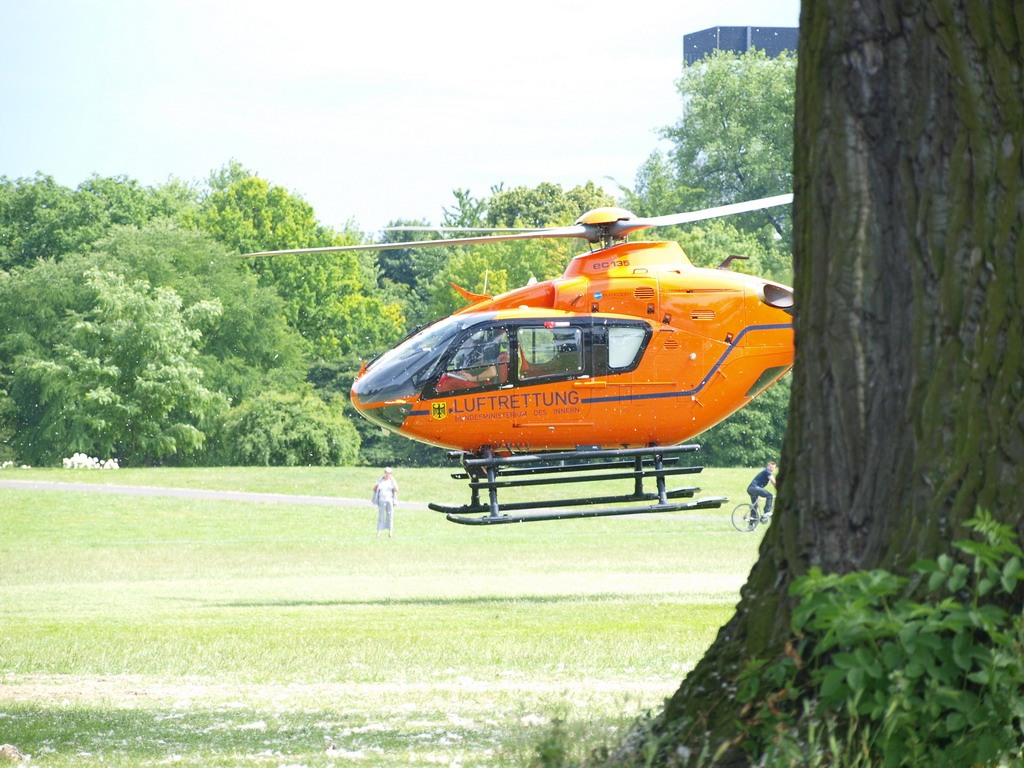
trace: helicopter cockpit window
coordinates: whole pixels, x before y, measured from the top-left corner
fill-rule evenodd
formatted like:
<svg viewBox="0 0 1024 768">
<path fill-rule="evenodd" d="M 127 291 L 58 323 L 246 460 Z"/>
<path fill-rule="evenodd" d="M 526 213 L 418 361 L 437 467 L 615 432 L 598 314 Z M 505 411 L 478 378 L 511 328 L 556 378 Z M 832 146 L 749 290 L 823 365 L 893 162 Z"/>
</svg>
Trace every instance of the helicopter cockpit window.
<svg viewBox="0 0 1024 768">
<path fill-rule="evenodd" d="M 519 367 L 518 374 L 520 381 L 552 375 L 570 376 L 582 373 L 584 367 L 582 337 L 582 329 L 571 327 L 523 327 L 518 330 L 519 356 Z"/>
<path fill-rule="evenodd" d="M 444 371 L 434 387 L 437 392 L 451 392 L 490 386 L 500 386 L 508 383 L 508 373 L 509 351 L 507 332 L 504 328 L 486 328 L 475 332 L 468 336 L 458 347 L 447 363 Z"/>
<path fill-rule="evenodd" d="M 610 368 L 625 368 L 630 367 L 634 364 L 647 336 L 647 332 L 645 328 L 638 326 L 609 326 L 608 331 L 608 364 Z"/>
<path fill-rule="evenodd" d="M 490 322 L 494 318 L 492 313 L 470 316 L 458 315 L 443 319 L 412 334 L 395 347 L 369 363 L 365 374 L 356 381 L 352 391 L 363 401 L 376 402 L 410 397 L 421 392 L 428 382 L 438 375 L 438 369 L 450 346 L 475 326 Z"/>
</svg>

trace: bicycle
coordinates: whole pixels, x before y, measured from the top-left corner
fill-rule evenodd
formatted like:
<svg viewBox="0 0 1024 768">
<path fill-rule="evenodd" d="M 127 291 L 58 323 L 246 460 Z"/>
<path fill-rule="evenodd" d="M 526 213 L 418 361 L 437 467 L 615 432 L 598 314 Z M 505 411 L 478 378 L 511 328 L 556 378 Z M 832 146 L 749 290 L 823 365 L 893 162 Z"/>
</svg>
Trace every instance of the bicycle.
<svg viewBox="0 0 1024 768">
<path fill-rule="evenodd" d="M 771 519 L 771 513 L 761 514 L 759 506 L 760 499 L 757 499 L 753 504 L 745 503 L 737 505 L 733 511 L 731 517 L 732 524 L 738 531 L 745 532 L 753 532 L 758 524 L 768 525 Z"/>
</svg>

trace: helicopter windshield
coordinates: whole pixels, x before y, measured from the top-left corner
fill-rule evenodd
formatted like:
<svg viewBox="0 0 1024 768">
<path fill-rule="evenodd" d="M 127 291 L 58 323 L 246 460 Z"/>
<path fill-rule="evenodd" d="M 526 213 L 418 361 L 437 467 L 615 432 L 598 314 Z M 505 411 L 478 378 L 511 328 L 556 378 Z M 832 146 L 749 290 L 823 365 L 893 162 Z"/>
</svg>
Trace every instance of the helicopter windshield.
<svg viewBox="0 0 1024 768">
<path fill-rule="evenodd" d="M 435 372 L 439 360 L 446 351 L 451 341 L 467 328 L 490 321 L 495 317 L 495 313 L 478 313 L 471 315 L 456 315 L 437 321 L 414 334 L 372 362 L 362 377 L 355 382 L 353 389 L 360 401 L 367 403 L 380 402 L 410 397 L 419 393 Z"/>
</svg>

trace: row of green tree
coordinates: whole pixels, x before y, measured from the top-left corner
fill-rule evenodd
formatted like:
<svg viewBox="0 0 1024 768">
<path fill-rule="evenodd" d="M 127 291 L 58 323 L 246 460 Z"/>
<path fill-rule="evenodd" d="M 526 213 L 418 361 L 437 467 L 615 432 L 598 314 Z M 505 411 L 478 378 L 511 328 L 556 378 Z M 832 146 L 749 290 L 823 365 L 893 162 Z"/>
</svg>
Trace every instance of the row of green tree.
<svg viewBox="0 0 1024 768">
<path fill-rule="evenodd" d="M 440 463 L 444 452 L 388 435 L 354 415 L 346 394 L 362 361 L 386 349 L 412 328 L 455 311 L 464 301 L 450 284 L 492 294 L 559 275 L 579 245 L 564 241 L 529 241 L 465 248 L 415 248 L 416 234 L 408 249 L 242 259 L 240 253 L 375 242 L 351 224 L 340 231 L 320 223 L 309 203 L 232 161 L 198 185 L 174 180 L 150 188 L 126 177 L 93 177 L 71 190 L 44 174 L 18 179 L 0 178 L 0 459 L 51 465 L 76 451 L 128 464 L 261 464 Z M 678 124 L 664 130 L 674 149 L 650 155 L 631 188 L 620 186 L 618 201 L 592 182 L 567 190 L 556 184 L 509 188 L 497 184 L 485 198 L 456 189 L 441 224 L 471 227 L 563 225 L 595 206 L 619 204 L 641 215 L 657 215 L 786 192 L 790 186 L 795 61 L 754 52 L 740 57 L 719 55 L 686 69 L 678 85 L 685 109 Z M 729 252 L 752 256 L 745 269 L 790 283 L 790 228 L 787 212 L 772 211 L 651 233 L 679 240 L 696 264 L 712 265 Z M 703 437 L 707 462 L 753 464 L 776 452 L 788 407 L 788 387 L 782 385 Z M 409 233 L 383 232 L 381 243 L 409 238 Z M 391 225 L 426 224 L 397 218 Z"/>
</svg>

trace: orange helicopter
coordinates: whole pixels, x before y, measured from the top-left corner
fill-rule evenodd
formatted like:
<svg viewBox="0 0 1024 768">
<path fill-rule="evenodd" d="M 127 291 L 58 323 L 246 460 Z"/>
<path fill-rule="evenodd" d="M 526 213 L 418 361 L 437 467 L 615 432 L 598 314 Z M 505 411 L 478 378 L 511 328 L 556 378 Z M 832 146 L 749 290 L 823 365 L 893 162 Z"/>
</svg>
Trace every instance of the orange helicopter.
<svg viewBox="0 0 1024 768">
<path fill-rule="evenodd" d="M 792 288 L 727 269 L 733 255 L 715 269 L 694 267 L 676 242 L 625 242 L 628 234 L 649 227 L 686 223 L 791 203 L 791 194 L 697 211 L 642 219 L 620 208 L 601 208 L 585 213 L 573 226 L 528 230 L 500 230 L 501 234 L 425 241 L 266 252 L 252 255 L 423 247 L 551 237 L 578 237 L 601 247 L 574 257 L 561 277 L 492 296 L 458 289 L 468 306 L 411 334 L 390 350 L 364 364 L 352 387 L 351 400 L 361 414 L 379 426 L 419 441 L 453 449 L 467 471 L 454 477 L 470 480 L 471 502 L 463 506 L 429 505 L 460 524 L 490 524 L 718 507 L 727 500 L 719 497 L 680 502 L 673 499 L 692 498 L 699 488 L 666 489 L 666 476 L 699 472 L 701 467 L 676 467 L 682 455 L 700 447 L 681 444 L 741 409 L 790 370 L 793 362 Z M 550 483 L 583 483 L 610 479 L 633 479 L 632 493 L 537 502 L 498 503 L 498 490 Z M 643 480 L 654 478 L 657 492 L 644 492 Z"/>
</svg>

